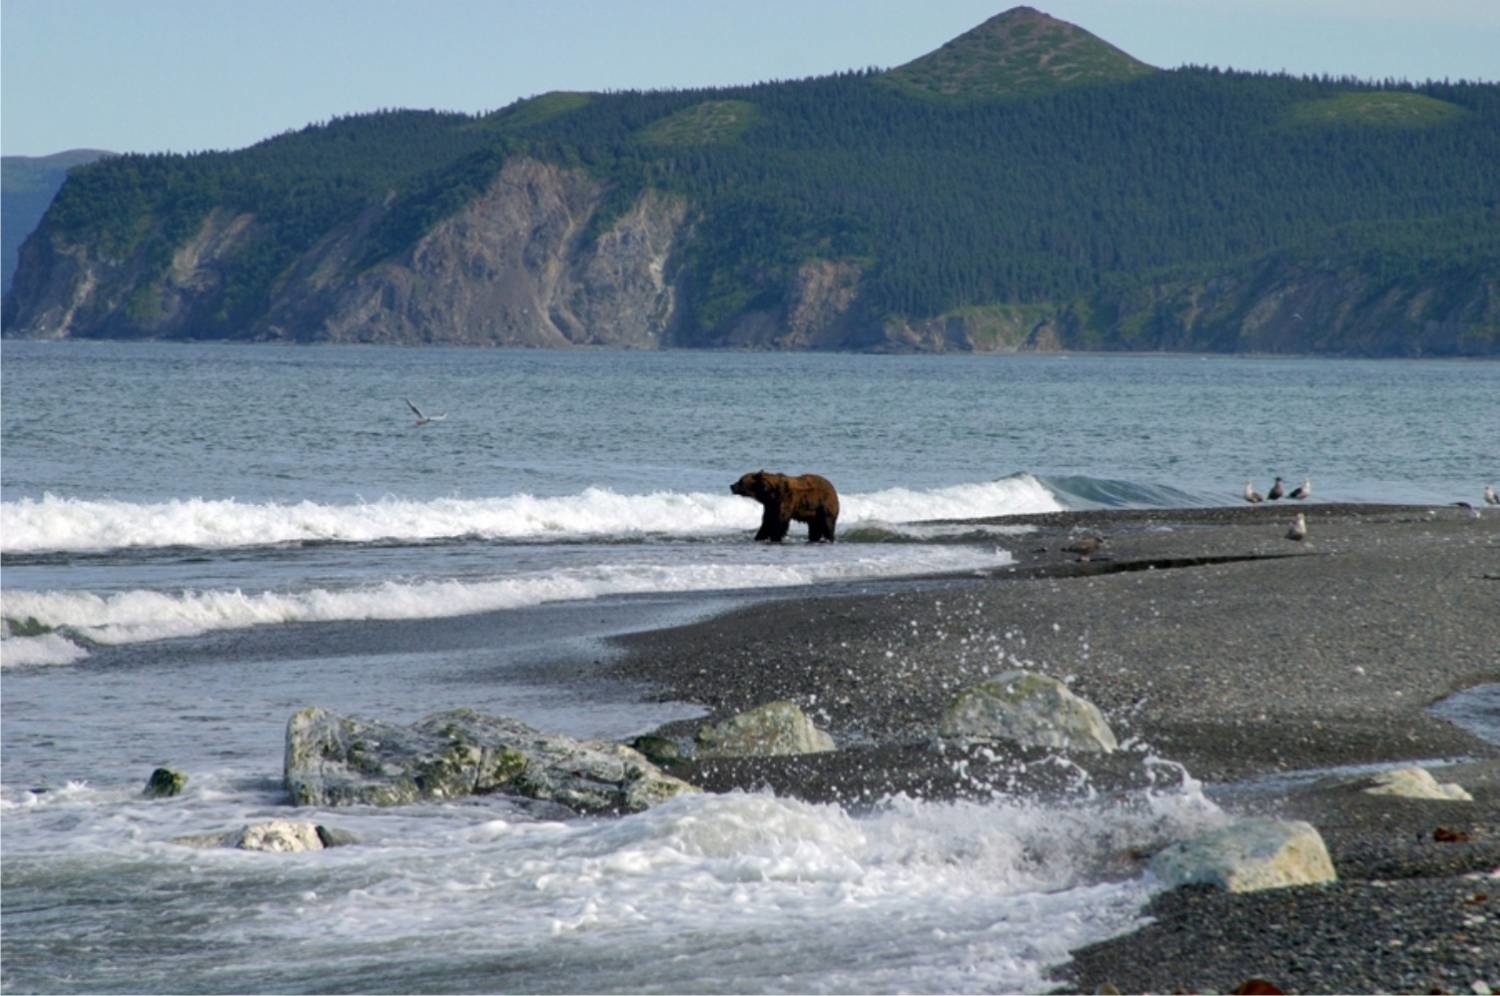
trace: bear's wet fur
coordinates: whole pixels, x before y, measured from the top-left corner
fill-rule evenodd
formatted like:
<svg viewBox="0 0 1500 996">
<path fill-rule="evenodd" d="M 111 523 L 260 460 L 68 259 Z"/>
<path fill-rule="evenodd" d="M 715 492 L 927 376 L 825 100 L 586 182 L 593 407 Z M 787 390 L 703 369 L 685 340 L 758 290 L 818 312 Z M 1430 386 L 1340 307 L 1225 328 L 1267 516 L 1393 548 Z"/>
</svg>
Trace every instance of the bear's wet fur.
<svg viewBox="0 0 1500 996">
<path fill-rule="evenodd" d="M 792 520 L 806 523 L 809 528 L 809 542 L 834 541 L 839 502 L 835 488 L 827 479 L 815 474 L 792 476 L 762 470 L 744 475 L 730 487 L 731 493 L 755 499 L 763 505 L 763 515 L 760 527 L 754 538 L 758 541 L 780 542 L 785 538 Z"/>
</svg>

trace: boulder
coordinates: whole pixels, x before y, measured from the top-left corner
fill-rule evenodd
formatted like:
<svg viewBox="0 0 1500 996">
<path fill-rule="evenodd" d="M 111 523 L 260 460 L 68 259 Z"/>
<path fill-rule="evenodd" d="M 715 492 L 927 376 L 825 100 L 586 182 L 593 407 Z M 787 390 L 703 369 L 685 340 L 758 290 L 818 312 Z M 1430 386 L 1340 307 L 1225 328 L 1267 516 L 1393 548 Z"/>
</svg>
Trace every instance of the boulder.
<svg viewBox="0 0 1500 996">
<path fill-rule="evenodd" d="M 261 823 L 250 824 L 236 830 L 218 834 L 183 836 L 174 839 L 174 843 L 201 848 L 226 848 L 283 853 L 317 850 L 354 843 L 355 837 L 348 832 L 306 822 L 272 820 Z"/>
<path fill-rule="evenodd" d="M 1231 893 L 1335 881 L 1337 876 L 1320 833 L 1308 822 L 1251 818 L 1165 848 L 1153 858 L 1150 868 L 1157 880 L 1170 887 L 1193 883 L 1211 884 Z"/>
<path fill-rule="evenodd" d="M 944 713 L 939 724 L 939 737 L 967 742 L 1003 739 L 1026 747 L 1056 748 L 1070 751 L 1110 753 L 1117 749 L 1118 741 L 1097 706 L 1072 693 L 1061 681 L 1043 674 L 1018 670 L 1007 672 L 960 693 Z"/>
<path fill-rule="evenodd" d="M 145 796 L 153 798 L 165 798 L 180 795 L 189 779 L 187 775 L 173 769 L 162 767 L 154 770 L 148 780 L 143 792 Z"/>
<path fill-rule="evenodd" d="M 358 804 L 387 806 L 497 792 L 559 803 L 580 812 L 638 812 L 695 788 L 660 771 L 640 753 L 623 745 L 543 733 L 513 718 L 488 716 L 464 709 L 435 714 L 408 726 L 356 719 L 311 706 L 293 714 L 287 726 L 284 783 L 294 805 L 336 806 Z"/>
<path fill-rule="evenodd" d="M 683 759 L 684 755 L 676 740 L 658 735 L 647 734 L 639 736 L 630 741 L 629 746 L 642 754 L 653 763 L 659 765 L 672 763 Z"/>
<path fill-rule="evenodd" d="M 314 823 L 273 820 L 267 822 L 248 825 L 226 839 L 226 844 L 237 849 L 276 852 L 296 852 L 323 849 L 324 845 Z"/>
<path fill-rule="evenodd" d="M 1369 795 L 1395 796 L 1414 799 L 1449 801 L 1472 801 L 1472 795 L 1459 785 L 1452 783 L 1439 784 L 1429 770 L 1418 767 L 1409 767 L 1381 772 L 1368 779 L 1369 785 L 1362 790 Z"/>
<path fill-rule="evenodd" d="M 829 734 L 817 728 L 807 716 L 792 702 L 781 700 L 765 704 L 717 724 L 701 727 L 695 738 L 697 757 L 710 758 L 807 754 L 834 751 L 835 745 Z"/>
</svg>

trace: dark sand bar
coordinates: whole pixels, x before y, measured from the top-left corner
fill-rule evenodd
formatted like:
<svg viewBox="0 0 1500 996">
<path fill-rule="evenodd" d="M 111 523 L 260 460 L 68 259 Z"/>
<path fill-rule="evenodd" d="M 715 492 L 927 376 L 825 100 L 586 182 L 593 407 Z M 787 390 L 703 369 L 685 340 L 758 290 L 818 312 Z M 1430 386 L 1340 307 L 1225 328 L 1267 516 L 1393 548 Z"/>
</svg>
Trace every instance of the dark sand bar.
<svg viewBox="0 0 1500 996">
<path fill-rule="evenodd" d="M 1319 828 L 1333 858 L 1340 882 L 1238 895 L 1192 886 L 1160 895 L 1148 911 L 1154 920 L 1135 934 L 1076 952 L 1056 977 L 1062 991 L 1227 992 L 1256 976 L 1288 992 L 1474 992 L 1477 981 L 1500 987 L 1500 748 L 1434 713 L 1430 707 L 1460 690 L 1500 682 L 1500 511 L 1473 517 L 1465 508 L 1282 503 L 1240 508 L 1060 513 L 987 520 L 973 526 L 1029 526 L 1030 531 L 989 540 L 1015 552 L 1016 564 L 984 575 L 924 579 L 756 603 L 693 625 L 627 636 L 615 676 L 648 683 L 661 698 L 700 703 L 717 718 L 775 699 L 793 699 L 836 738 L 838 752 L 794 758 L 681 763 L 672 770 L 710 788 L 772 789 L 786 795 L 855 805 L 899 791 L 936 799 L 988 791 L 1067 792 L 1056 765 L 1037 765 L 1026 778 L 1028 753 L 970 758 L 965 766 L 932 746 L 937 717 L 957 692 L 1017 665 L 1066 679 L 1074 691 L 1099 706 L 1128 750 L 1084 763 L 1095 791 L 1141 787 L 1162 768 L 1140 763 L 1150 754 L 1180 763 L 1231 813 L 1306 819 Z M 1348 787 L 1354 774 L 1323 769 L 1402 762 L 1442 764 L 1438 780 L 1462 784 L 1474 802 L 1376 798 Z M 1106 540 L 1087 560 L 1064 549 L 1091 532 Z M 1300 544 L 1284 537 L 1296 512 L 1306 514 L 1309 538 Z M 698 725 L 687 721 L 664 730 L 685 737 Z M 1149 856 L 1122 855 L 1120 874 Z"/>
</svg>

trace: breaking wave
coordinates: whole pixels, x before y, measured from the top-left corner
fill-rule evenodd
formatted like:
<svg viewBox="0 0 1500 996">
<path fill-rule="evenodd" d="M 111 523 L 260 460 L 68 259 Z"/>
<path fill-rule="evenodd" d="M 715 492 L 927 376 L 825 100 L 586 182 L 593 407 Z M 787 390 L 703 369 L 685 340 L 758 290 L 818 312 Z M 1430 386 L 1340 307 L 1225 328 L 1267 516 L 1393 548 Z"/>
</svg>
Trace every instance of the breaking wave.
<svg viewBox="0 0 1500 996">
<path fill-rule="evenodd" d="M 987 569 L 1013 562 L 1007 551 L 960 546 L 907 546 L 899 548 L 851 545 L 793 550 L 775 563 L 753 561 L 754 547 L 715 561 L 673 561 L 661 558 L 551 570 L 482 580 L 437 579 L 383 582 L 342 588 L 248 592 L 237 589 L 170 592 L 140 589 L 104 594 L 85 591 L 6 591 L 4 596 L 5 638 L 0 644 L 3 665 L 67 663 L 86 655 L 86 645 L 135 643 L 196 635 L 211 631 L 310 622 L 444 618 L 558 602 L 651 592 L 681 592 L 781 588 L 828 582 Z"/>
<path fill-rule="evenodd" d="M 1069 510 L 1080 510 L 1106 508 L 1175 508 L 1220 505 L 1238 498 L 1237 494 L 1227 493 L 1223 495 L 1195 492 L 1167 485 L 1078 475 L 1068 476 L 1050 476 L 1037 479 L 1039 484 L 1048 490 Z"/>
<path fill-rule="evenodd" d="M 6 554 L 172 547 L 220 548 L 319 543 L 419 543 L 463 539 L 542 543 L 656 536 L 679 538 L 754 530 L 760 510 L 752 501 L 725 493 L 675 492 L 629 495 L 602 488 L 590 488 L 574 496 L 540 497 L 524 494 L 478 499 L 450 498 L 419 501 L 392 498 L 355 504 L 262 503 L 196 498 L 144 503 L 47 496 L 0 503 L 0 532 Z M 921 490 L 898 488 L 842 496 L 841 531 L 866 523 L 899 523 L 925 519 L 958 519 L 1061 510 L 1054 493 L 1035 477 L 1023 474 L 995 481 Z"/>
</svg>

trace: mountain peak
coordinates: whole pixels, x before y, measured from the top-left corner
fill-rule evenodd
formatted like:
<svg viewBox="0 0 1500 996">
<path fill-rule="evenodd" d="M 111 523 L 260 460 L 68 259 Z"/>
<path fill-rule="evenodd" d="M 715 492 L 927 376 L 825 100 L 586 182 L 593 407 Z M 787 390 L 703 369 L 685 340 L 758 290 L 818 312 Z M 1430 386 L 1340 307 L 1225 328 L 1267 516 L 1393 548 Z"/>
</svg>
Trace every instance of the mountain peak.
<svg viewBox="0 0 1500 996">
<path fill-rule="evenodd" d="M 925 55 L 885 74 L 890 81 L 902 87 L 928 94 L 965 98 L 985 98 L 1040 93 L 1066 86 L 1121 82 L 1154 72 L 1153 68 L 1077 26 L 1031 7 L 1021 6 L 1004 11 Z"/>
</svg>

